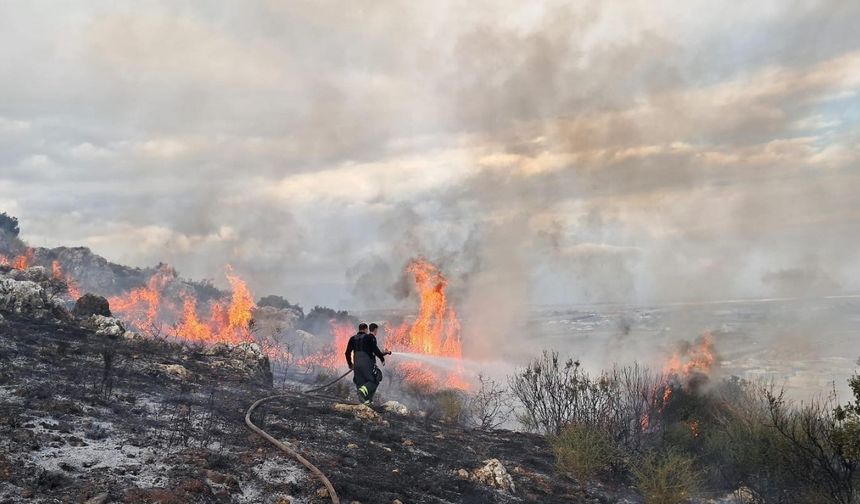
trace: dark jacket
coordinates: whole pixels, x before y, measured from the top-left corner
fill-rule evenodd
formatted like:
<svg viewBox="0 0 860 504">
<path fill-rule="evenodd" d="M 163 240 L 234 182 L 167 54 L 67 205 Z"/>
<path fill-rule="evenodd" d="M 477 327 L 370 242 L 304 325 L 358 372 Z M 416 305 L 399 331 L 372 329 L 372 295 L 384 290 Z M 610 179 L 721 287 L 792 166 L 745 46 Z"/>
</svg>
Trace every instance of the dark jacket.
<svg viewBox="0 0 860 504">
<path fill-rule="evenodd" d="M 378 347 L 376 338 L 373 334 L 367 333 L 358 333 L 351 337 L 347 345 L 345 356 L 348 365 L 351 369 L 353 366 L 353 353 L 363 352 L 370 356 L 370 360 L 375 363 L 375 357 L 378 357 L 384 364 L 384 354 Z"/>
</svg>

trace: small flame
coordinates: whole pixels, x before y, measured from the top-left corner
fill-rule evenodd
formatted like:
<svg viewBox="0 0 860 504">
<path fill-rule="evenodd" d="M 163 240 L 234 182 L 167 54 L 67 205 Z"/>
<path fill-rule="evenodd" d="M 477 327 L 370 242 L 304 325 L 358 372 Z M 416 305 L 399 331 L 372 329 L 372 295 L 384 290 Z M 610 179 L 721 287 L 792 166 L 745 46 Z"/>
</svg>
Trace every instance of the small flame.
<svg viewBox="0 0 860 504">
<path fill-rule="evenodd" d="M 55 279 L 62 280 L 66 283 L 69 297 L 73 300 L 76 300 L 81 297 L 81 292 L 73 278 L 69 275 L 63 272 L 60 262 L 55 259 L 52 263 L 52 277 Z"/>
<path fill-rule="evenodd" d="M 18 270 L 25 270 L 31 266 L 34 258 L 34 250 L 28 247 L 23 254 L 10 258 L 4 255 L 0 254 L 0 266 L 8 266 Z"/>
<path fill-rule="evenodd" d="M 643 432 L 651 429 L 670 403 L 676 388 L 694 388 L 702 384 L 713 371 L 717 363 L 717 356 L 714 346 L 714 339 L 712 333 L 706 331 L 694 343 L 684 342 L 678 346 L 664 365 L 663 376 L 660 384 L 654 387 L 650 394 L 649 407 L 650 411 L 642 415 L 640 419 L 640 425 Z M 693 419 L 688 425 L 694 436 L 698 436 L 699 428 L 699 423 Z"/>
<path fill-rule="evenodd" d="M 685 344 L 674 351 L 665 368 L 665 373 L 670 376 L 676 376 L 686 381 L 696 375 L 709 375 L 717 361 L 716 354 L 714 348 L 713 335 L 707 330 L 694 344 Z"/>
<path fill-rule="evenodd" d="M 162 292 L 172 276 L 168 267 L 162 267 L 148 281 L 145 287 L 137 288 L 122 296 L 116 296 L 108 299 L 111 311 L 125 319 L 129 323 L 141 331 L 150 331 L 157 323 L 161 306 Z"/>
</svg>

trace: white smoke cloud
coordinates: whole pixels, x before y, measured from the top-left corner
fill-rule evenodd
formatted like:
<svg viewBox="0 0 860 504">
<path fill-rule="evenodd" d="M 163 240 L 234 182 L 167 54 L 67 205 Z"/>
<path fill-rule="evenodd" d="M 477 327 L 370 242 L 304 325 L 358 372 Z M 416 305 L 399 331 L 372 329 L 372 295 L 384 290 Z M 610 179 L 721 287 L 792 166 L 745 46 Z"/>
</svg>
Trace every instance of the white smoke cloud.
<svg viewBox="0 0 860 504">
<path fill-rule="evenodd" d="M 303 303 L 368 308 L 398 303 L 390 291 L 408 258 L 422 254 L 442 264 L 452 278 L 451 291 L 469 317 L 469 330 L 504 335 L 515 329 L 529 303 L 692 300 L 765 295 L 812 285 L 815 291 L 860 291 L 857 230 L 860 145 L 856 99 L 860 86 L 859 6 L 835 1 L 754 2 L 739 10 L 704 2 L 630 1 L 612 3 L 450 2 L 369 3 L 297 2 L 211 2 L 197 7 L 157 1 L 142 11 L 138 3 L 4 4 L 0 9 L 0 57 L 10 78 L 0 81 L 0 203 L 21 218 L 25 238 L 37 245 L 86 244 L 114 260 L 144 266 L 167 260 L 188 276 L 218 278 L 225 262 L 247 276 L 257 294 L 280 293 Z M 371 294 L 356 288 L 356 283 L 373 286 Z"/>
</svg>

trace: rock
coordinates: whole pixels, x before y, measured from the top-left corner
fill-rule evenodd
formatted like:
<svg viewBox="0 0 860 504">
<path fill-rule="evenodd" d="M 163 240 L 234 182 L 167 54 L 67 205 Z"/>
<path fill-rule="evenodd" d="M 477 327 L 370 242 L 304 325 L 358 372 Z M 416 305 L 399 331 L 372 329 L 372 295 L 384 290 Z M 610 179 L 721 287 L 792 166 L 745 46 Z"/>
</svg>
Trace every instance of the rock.
<svg viewBox="0 0 860 504">
<path fill-rule="evenodd" d="M 9 278 L 0 278 L 0 312 L 38 319 L 70 320 L 70 316 L 55 300 L 49 292 L 37 283 L 27 280 L 16 280 Z"/>
<path fill-rule="evenodd" d="M 363 405 L 355 405 L 351 404 L 335 403 L 333 405 L 333 409 L 338 412 L 345 413 L 352 413 L 359 420 L 380 421 L 381 419 L 380 415 L 375 411 L 367 406 Z"/>
<path fill-rule="evenodd" d="M 299 329 L 298 328 L 295 332 L 296 337 L 300 339 L 308 342 L 312 342 L 316 340 L 316 336 L 306 331 Z"/>
<path fill-rule="evenodd" d="M 178 364 L 156 364 L 157 368 L 162 372 L 167 375 L 173 378 L 181 380 L 187 380 L 192 377 L 192 373 L 187 369 L 183 366 Z"/>
<path fill-rule="evenodd" d="M 87 500 L 86 500 L 84 504 L 106 504 L 111 496 L 107 492 L 103 492 Z"/>
<path fill-rule="evenodd" d="M 473 471 L 471 477 L 475 480 L 487 486 L 505 491 L 511 493 L 515 493 L 515 486 L 512 478 L 505 468 L 498 459 L 493 458 L 484 461 L 484 466 Z"/>
<path fill-rule="evenodd" d="M 8 276 L 18 281 L 30 281 L 39 284 L 43 287 L 52 279 L 46 268 L 39 266 L 33 266 L 23 270 L 12 270 Z"/>
<path fill-rule="evenodd" d="M 237 480 L 232 476 L 228 475 L 212 470 L 205 470 L 205 482 L 215 496 L 230 496 L 234 491 L 240 490 L 240 486 Z"/>
<path fill-rule="evenodd" d="M 89 318 L 82 322 L 82 326 L 92 329 L 99 336 L 104 336 L 113 338 L 117 338 L 124 335 L 126 331 L 121 321 L 115 318 L 101 315 L 92 315 Z"/>
<path fill-rule="evenodd" d="M 211 367 L 234 371 L 247 376 L 258 383 L 268 387 L 272 386 L 273 378 L 268 357 L 257 343 L 247 342 L 235 345 L 224 343 L 214 345 L 205 350 L 202 354 L 215 358 L 211 360 Z"/>
<path fill-rule="evenodd" d="M 351 443 L 347 445 L 348 450 L 349 449 L 357 449 L 358 447 L 358 445 L 354 443 Z"/>
<path fill-rule="evenodd" d="M 88 293 L 80 297 L 76 302 L 72 312 L 75 317 L 82 318 L 88 318 L 94 315 L 100 315 L 104 317 L 110 317 L 112 316 L 107 299 L 101 296 Z"/>
<path fill-rule="evenodd" d="M 386 402 L 382 405 L 383 409 L 387 412 L 405 416 L 409 415 L 409 411 L 406 406 L 396 401 L 391 400 Z"/>
</svg>

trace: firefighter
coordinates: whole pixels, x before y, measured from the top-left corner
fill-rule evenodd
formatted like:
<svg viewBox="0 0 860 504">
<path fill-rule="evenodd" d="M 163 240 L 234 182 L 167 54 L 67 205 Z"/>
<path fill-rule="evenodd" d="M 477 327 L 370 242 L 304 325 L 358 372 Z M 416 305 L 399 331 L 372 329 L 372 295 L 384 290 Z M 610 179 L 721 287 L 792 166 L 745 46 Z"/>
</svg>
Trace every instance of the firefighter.
<svg viewBox="0 0 860 504">
<path fill-rule="evenodd" d="M 370 333 L 368 333 L 368 325 L 362 322 L 358 327 L 358 333 L 350 338 L 345 353 L 348 366 L 353 370 L 353 381 L 357 388 L 360 401 L 366 405 L 371 404 L 376 390 L 382 378 L 381 372 L 376 365 L 376 357 L 384 364 L 384 355 L 390 355 L 391 351 L 381 351 L 378 346 L 376 336 L 378 325 L 374 323 L 370 325 Z"/>
</svg>

